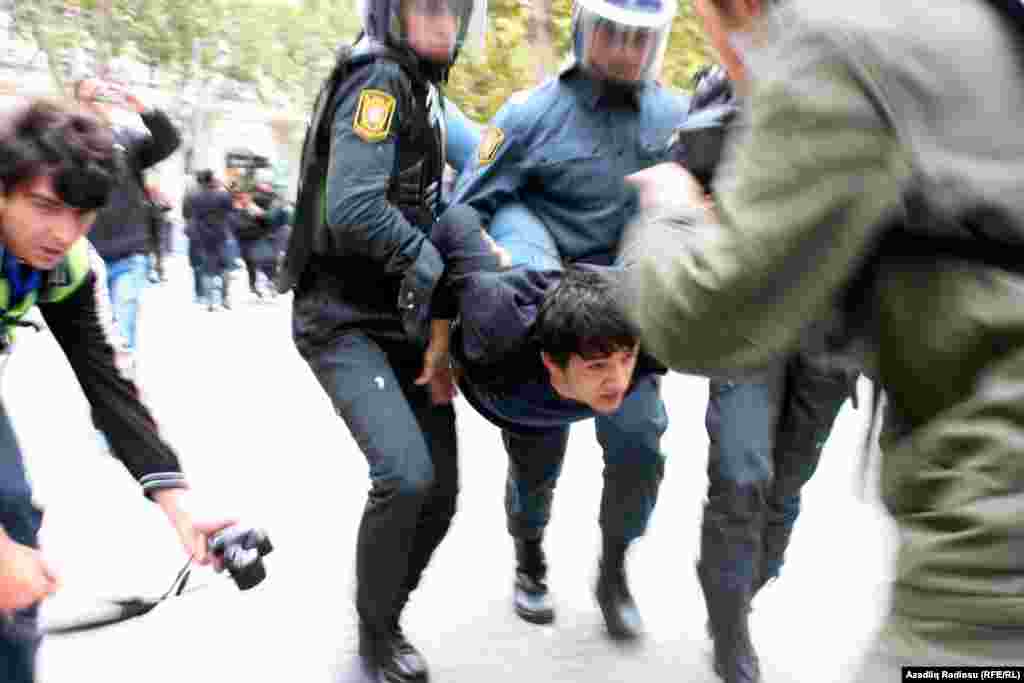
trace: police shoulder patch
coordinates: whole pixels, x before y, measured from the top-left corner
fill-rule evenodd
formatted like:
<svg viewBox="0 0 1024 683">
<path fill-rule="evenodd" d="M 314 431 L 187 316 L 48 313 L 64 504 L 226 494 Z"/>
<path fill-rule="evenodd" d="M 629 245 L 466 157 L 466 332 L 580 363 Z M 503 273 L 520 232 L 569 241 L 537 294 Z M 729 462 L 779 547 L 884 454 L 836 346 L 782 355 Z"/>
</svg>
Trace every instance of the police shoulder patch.
<svg viewBox="0 0 1024 683">
<path fill-rule="evenodd" d="M 384 91 L 368 88 L 361 90 L 353 124 L 353 131 L 366 142 L 378 142 L 386 138 L 389 134 L 397 101 L 394 96 Z"/>
<path fill-rule="evenodd" d="M 489 126 L 484 133 L 480 141 L 478 148 L 478 163 L 482 165 L 493 162 L 496 157 L 498 151 L 505 138 L 505 134 L 500 128 L 493 126 Z"/>
</svg>

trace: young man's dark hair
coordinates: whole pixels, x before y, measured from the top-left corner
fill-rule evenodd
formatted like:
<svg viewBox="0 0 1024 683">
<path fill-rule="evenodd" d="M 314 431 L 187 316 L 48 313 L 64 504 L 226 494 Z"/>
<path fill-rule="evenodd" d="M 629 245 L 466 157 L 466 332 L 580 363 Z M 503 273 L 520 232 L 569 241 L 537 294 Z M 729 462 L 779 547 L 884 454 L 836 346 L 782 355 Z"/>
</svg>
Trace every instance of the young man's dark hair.
<svg viewBox="0 0 1024 683">
<path fill-rule="evenodd" d="M 567 367 L 571 354 L 577 354 L 587 360 L 633 349 L 637 345 L 639 337 L 635 328 L 616 303 L 614 281 L 607 271 L 602 272 L 578 267 L 568 267 L 560 281 L 546 297 L 539 310 L 532 338 L 538 348 L 549 355 L 556 364 L 563 368 Z"/>
<path fill-rule="evenodd" d="M 60 104 L 37 100 L 0 113 L 0 177 L 4 184 L 0 200 L 0 348 L 6 351 L 16 327 L 34 326 L 24 317 L 37 307 L 56 343 L 61 347 L 92 410 L 95 424 L 108 437 L 111 452 L 138 482 L 143 492 L 161 507 L 189 555 L 203 563 L 208 562 L 207 536 L 225 526 L 228 521 L 197 522 L 184 507 L 185 480 L 176 453 L 163 439 L 123 360 L 124 341 L 115 331 L 105 293 L 103 261 L 86 237 L 120 176 L 113 134 L 104 124 Z M 35 505 L 18 443 L 2 398 L 0 400 L 0 678 L 7 683 L 33 683 L 37 645 L 36 616 L 38 602 L 58 589 L 58 579 L 37 548 L 41 513 Z M 64 418 L 58 411 L 49 417 L 58 426 Z"/>
<path fill-rule="evenodd" d="M 103 205 L 117 176 L 117 162 L 113 152 L 112 135 L 109 129 L 90 116 L 72 111 L 56 102 L 37 100 L 16 109 L 0 120 L 0 185 L 4 194 L 9 194 L 20 184 L 28 182 L 41 175 L 53 175 L 54 188 L 61 200 L 76 208 L 95 209 Z"/>
</svg>

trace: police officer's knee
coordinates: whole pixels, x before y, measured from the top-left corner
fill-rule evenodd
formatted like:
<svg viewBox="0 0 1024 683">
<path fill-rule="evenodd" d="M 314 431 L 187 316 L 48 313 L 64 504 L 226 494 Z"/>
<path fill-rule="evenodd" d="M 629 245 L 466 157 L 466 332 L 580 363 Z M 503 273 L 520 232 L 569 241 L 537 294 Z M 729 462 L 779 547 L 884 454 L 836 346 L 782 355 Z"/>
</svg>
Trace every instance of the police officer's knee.
<svg viewBox="0 0 1024 683">
<path fill-rule="evenodd" d="M 750 487 L 757 487 L 767 492 L 773 484 L 774 478 L 774 468 L 771 461 L 769 450 L 755 447 L 728 449 L 717 456 L 718 461 L 716 465 L 709 473 L 712 487 L 722 484 L 737 488 Z"/>
<path fill-rule="evenodd" d="M 764 482 L 747 482 L 741 483 L 729 482 L 713 487 L 708 496 L 708 507 L 733 521 L 751 521 L 761 518 L 766 507 L 766 494 Z"/>
<path fill-rule="evenodd" d="M 399 500 L 423 500 L 429 495 L 434 484 L 434 475 L 433 466 L 427 462 L 420 466 L 410 466 L 388 478 L 374 481 L 373 496 L 378 499 Z"/>
</svg>

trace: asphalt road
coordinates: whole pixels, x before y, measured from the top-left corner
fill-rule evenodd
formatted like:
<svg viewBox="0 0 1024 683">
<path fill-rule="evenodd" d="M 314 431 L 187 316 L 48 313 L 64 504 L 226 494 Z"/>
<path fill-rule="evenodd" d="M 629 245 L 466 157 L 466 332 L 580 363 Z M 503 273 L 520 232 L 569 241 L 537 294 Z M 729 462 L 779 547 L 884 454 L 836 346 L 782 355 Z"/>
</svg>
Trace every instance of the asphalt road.
<svg viewBox="0 0 1024 683">
<path fill-rule="evenodd" d="M 40 683 L 80 681 L 175 683 L 186 681 L 352 681 L 356 630 L 352 603 L 355 530 L 368 486 L 364 459 L 289 340 L 289 298 L 265 304 L 240 295 L 232 312 L 207 313 L 192 304 L 188 276 L 179 259 L 169 283 L 146 291 L 140 338 L 144 387 L 166 435 L 179 451 L 192 483 L 208 510 L 234 515 L 269 529 L 277 549 L 267 560 L 268 580 L 243 594 L 225 577 L 205 569 L 194 572 L 191 591 L 134 620 L 90 632 L 48 638 L 41 651 Z M 702 420 L 708 385 L 702 379 L 671 374 L 663 387 L 672 425 L 663 443 L 670 460 L 652 528 L 630 555 L 630 581 L 649 633 L 639 645 L 625 648 L 608 641 L 592 593 L 599 542 L 597 515 L 601 477 L 601 456 L 590 423 L 575 426 L 546 544 L 559 616 L 550 628 L 518 621 L 510 607 L 513 553 L 504 525 L 502 502 L 505 462 L 498 432 L 458 399 L 462 493 L 457 518 L 406 612 L 405 631 L 425 654 L 435 683 L 633 681 L 713 683 L 709 642 L 704 634 L 705 611 L 695 574 L 707 444 Z M 38 497 L 47 507 L 43 547 L 63 573 L 63 591 L 43 607 L 46 623 L 67 623 L 102 607 L 109 598 L 160 595 L 185 560 L 170 529 L 117 462 L 104 453 L 72 374 L 49 334 L 24 332 L 3 380 L 3 398 L 21 438 Z M 892 534 L 875 503 L 859 498 L 856 477 L 867 410 L 842 411 L 815 479 L 809 484 L 783 576 L 758 596 L 751 625 L 767 683 L 840 683 L 848 678 L 883 611 Z"/>
</svg>

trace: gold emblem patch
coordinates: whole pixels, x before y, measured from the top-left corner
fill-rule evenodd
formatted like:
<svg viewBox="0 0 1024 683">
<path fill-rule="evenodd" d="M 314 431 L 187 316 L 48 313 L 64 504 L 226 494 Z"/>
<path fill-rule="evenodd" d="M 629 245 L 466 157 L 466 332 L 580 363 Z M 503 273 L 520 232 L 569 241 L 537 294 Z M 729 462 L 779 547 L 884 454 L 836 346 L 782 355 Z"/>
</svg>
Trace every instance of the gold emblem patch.
<svg viewBox="0 0 1024 683">
<path fill-rule="evenodd" d="M 353 125 L 353 131 L 367 142 L 377 142 L 386 138 L 389 133 L 396 105 L 395 97 L 386 92 L 373 89 L 364 89 L 360 95 Z"/>
<path fill-rule="evenodd" d="M 497 152 L 504 140 L 505 136 L 501 129 L 490 125 L 485 132 L 479 144 L 478 151 L 478 162 L 482 165 L 490 163 L 496 158 Z"/>
</svg>

